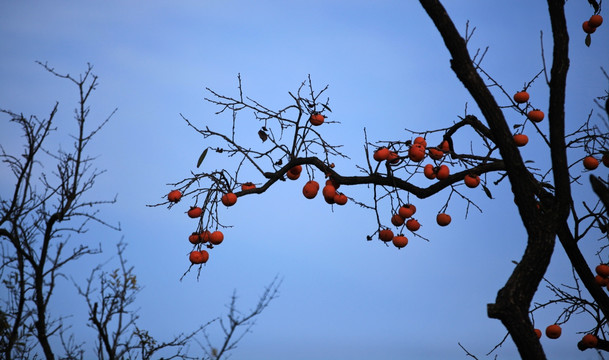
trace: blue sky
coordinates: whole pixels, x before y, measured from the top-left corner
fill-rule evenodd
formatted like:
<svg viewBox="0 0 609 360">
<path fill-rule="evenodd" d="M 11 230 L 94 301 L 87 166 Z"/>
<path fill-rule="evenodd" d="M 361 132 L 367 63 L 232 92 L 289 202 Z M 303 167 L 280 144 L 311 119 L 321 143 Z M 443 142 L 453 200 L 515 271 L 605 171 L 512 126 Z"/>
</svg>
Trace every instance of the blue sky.
<svg viewBox="0 0 609 360">
<path fill-rule="evenodd" d="M 371 141 L 411 137 L 403 128 L 422 130 L 449 126 L 468 110 L 478 116 L 477 108 L 449 68 L 449 56 L 435 27 L 417 2 L 389 1 L 231 1 L 207 0 L 171 2 L 0 2 L 0 35 L 2 39 L 0 107 L 44 117 L 57 99 L 60 103 L 59 128 L 73 127 L 71 117 L 77 94 L 72 84 L 53 77 L 33 62 L 44 61 L 61 73 L 79 74 L 91 63 L 101 82 L 91 102 L 91 121 L 101 121 L 116 107 L 117 113 L 88 149 L 98 157 L 97 168 L 108 170 L 96 183 L 97 198 L 119 197 L 117 204 L 100 209 L 100 215 L 111 223 L 121 223 L 122 233 L 97 226 L 79 240 L 92 244 L 102 243 L 105 254 L 72 265 L 75 280 L 109 257 L 122 236 L 129 245 L 126 255 L 144 286 L 139 299 L 141 326 L 160 338 L 191 329 L 223 313 L 233 289 L 237 289 L 240 307 L 245 310 L 255 303 L 264 286 L 278 274 L 283 280 L 279 295 L 233 354 L 233 359 L 338 359 L 467 358 L 457 342 L 481 358 L 506 334 L 500 322 L 486 318 L 486 304 L 493 301 L 527 242 L 507 185 L 491 186 L 495 200 L 488 200 L 480 188 L 468 192 L 484 212 L 471 211 L 465 220 L 465 203 L 457 199 L 449 206 L 454 222 L 447 228 L 436 227 L 433 219 L 448 194 L 417 202 L 421 232 L 430 242 L 415 238 L 401 251 L 364 238 L 375 230 L 374 214 L 351 204 L 331 210 L 320 197 L 309 201 L 301 196 L 302 181 L 279 183 L 265 194 L 240 198 L 237 205 L 220 213 L 233 227 L 225 231 L 225 242 L 214 250 L 198 281 L 193 273 L 178 281 L 187 267 L 188 235 L 197 225 L 183 213 L 190 205 L 186 199 L 172 209 L 145 206 L 158 203 L 171 188 L 168 184 L 188 176 L 206 143 L 181 120 L 180 113 L 196 123 L 223 130 L 230 119 L 204 100 L 206 86 L 226 95 L 236 95 L 237 74 L 241 74 L 245 94 L 275 110 L 290 104 L 290 95 L 309 74 L 318 90 L 328 83 L 332 119 L 342 122 L 322 127 L 327 139 L 341 145 L 352 160 L 335 159 L 339 173 L 357 175 L 355 164 L 364 164 L 363 128 Z M 540 30 L 548 62 L 552 37 L 545 3 L 521 0 L 512 2 L 448 1 L 444 4 L 461 32 L 467 20 L 477 28 L 469 49 L 490 47 L 482 65 L 508 91 L 517 91 L 541 69 Z M 585 48 L 581 23 L 593 13 L 586 1 L 567 2 L 568 25 L 571 32 L 571 71 L 568 81 L 567 127 L 574 129 L 594 108 L 592 99 L 608 88 L 599 66 L 607 66 L 609 55 L 607 27 L 603 25 L 593 36 L 591 48 Z M 574 319 L 565 326 L 561 340 L 542 339 L 549 359 L 593 358 L 591 352 L 579 353 L 574 344 L 591 323 Z M 53 306 L 60 313 L 73 313 L 79 339 L 88 340 L 93 334 L 78 322 L 85 310 L 69 282 L 64 282 Z M 547 277 L 558 282 L 570 281 L 570 268 L 558 246 Z M 17 127 L 1 122 L 0 141 L 7 149 L 18 149 Z M 529 91 L 537 107 L 547 108 L 547 89 L 541 77 Z M 526 157 L 546 162 L 539 136 L 531 136 L 531 144 L 522 150 Z M 203 168 L 234 168 L 235 164 L 217 154 L 208 155 Z M 553 323 L 559 312 L 548 309 L 535 315 L 541 328 Z M 364 186 L 344 190 L 348 195 L 369 202 L 371 194 Z M 503 359 L 518 357 L 509 339 L 499 351 Z M 3 169 L 1 184 L 4 190 L 11 184 Z M 515 112 L 507 110 L 508 121 L 518 121 Z M 583 244 L 592 256 L 595 242 Z M 66 141 L 57 134 L 52 142 Z"/>
</svg>

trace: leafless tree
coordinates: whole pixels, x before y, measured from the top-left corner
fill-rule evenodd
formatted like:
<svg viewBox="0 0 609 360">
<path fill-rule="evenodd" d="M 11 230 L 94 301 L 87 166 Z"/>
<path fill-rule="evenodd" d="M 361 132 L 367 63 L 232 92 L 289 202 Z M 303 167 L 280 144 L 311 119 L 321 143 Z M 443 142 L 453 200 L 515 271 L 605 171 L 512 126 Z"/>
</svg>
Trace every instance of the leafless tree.
<svg viewBox="0 0 609 360">
<path fill-rule="evenodd" d="M 0 351 L 4 359 L 24 359 L 47 358 L 83 359 L 87 350 L 82 343 L 77 343 L 63 317 L 48 312 L 58 280 L 69 276 L 63 267 L 87 255 L 101 253 L 101 247 L 93 248 L 70 236 L 76 234 L 82 239 L 87 231 L 87 225 L 91 220 L 117 230 L 121 228 L 106 223 L 97 216 L 100 205 L 111 204 L 116 200 L 91 200 L 89 196 L 97 178 L 103 172 L 94 168 L 94 158 L 86 154 L 87 145 L 112 116 L 116 110 L 97 125 L 90 129 L 88 102 L 98 83 L 91 64 L 79 78 L 59 73 L 46 64 L 39 64 L 53 76 L 73 82 L 78 90 L 78 100 L 75 112 L 76 132 L 72 136 L 74 148 L 52 150 L 47 147 L 49 135 L 58 128 L 54 127 L 59 107 L 56 102 L 47 118 L 41 120 L 33 115 L 28 117 L 10 110 L 0 109 L 5 114 L 22 129 L 25 141 L 23 154 L 15 155 L 0 147 L 2 161 L 14 175 L 15 185 L 10 198 L 0 198 L 0 278 L 7 295 L 0 305 Z M 213 320 L 200 326 L 193 331 L 179 334 L 166 341 L 159 340 L 137 325 L 139 316 L 135 301 L 141 289 L 133 268 L 129 267 L 124 255 L 125 243 L 121 241 L 117 245 L 118 267 L 107 271 L 108 262 L 93 269 L 84 286 L 74 284 L 88 307 L 89 321 L 87 325 L 96 331 L 97 343 L 94 352 L 98 359 L 149 359 L 162 353 L 165 359 L 198 359 L 206 357 L 189 355 L 190 344 Z M 221 354 L 227 354 L 253 325 L 253 321 L 277 295 L 278 285 L 274 280 L 260 300 L 260 304 L 243 318 L 235 317 L 239 312 L 234 303 L 235 297 L 229 310 L 230 330 L 221 348 Z M 244 327 L 246 332 L 234 339 L 235 331 Z M 59 339 L 61 345 L 52 345 L 54 336 Z"/>
</svg>

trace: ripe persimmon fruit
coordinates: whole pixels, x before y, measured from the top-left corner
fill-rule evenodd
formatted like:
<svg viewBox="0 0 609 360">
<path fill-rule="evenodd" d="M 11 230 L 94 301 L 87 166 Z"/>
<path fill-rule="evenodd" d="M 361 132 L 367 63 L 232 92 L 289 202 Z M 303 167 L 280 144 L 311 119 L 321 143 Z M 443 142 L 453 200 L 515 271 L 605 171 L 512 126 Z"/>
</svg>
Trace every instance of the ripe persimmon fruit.
<svg viewBox="0 0 609 360">
<path fill-rule="evenodd" d="M 210 240 L 211 232 L 207 230 L 205 230 L 200 233 L 200 241 L 201 243 L 205 243 L 209 241 Z"/>
<path fill-rule="evenodd" d="M 419 136 L 414 139 L 413 143 L 422 145 L 423 147 L 427 147 L 427 143 L 425 139 L 425 138 Z"/>
<path fill-rule="evenodd" d="M 291 180 L 296 180 L 300 177 L 300 173 L 293 173 L 289 171 L 286 174 L 287 178 Z"/>
<path fill-rule="evenodd" d="M 412 218 L 406 221 L 406 228 L 411 231 L 416 231 L 420 229 L 420 224 L 416 219 Z"/>
<path fill-rule="evenodd" d="M 311 199 L 315 198 L 319 190 L 319 183 L 313 180 L 310 180 L 304 185 L 303 190 L 303 194 L 307 199 Z"/>
<path fill-rule="evenodd" d="M 296 165 L 288 170 L 288 174 L 289 173 L 296 175 L 299 175 L 302 171 L 302 166 L 300 165 Z"/>
<path fill-rule="evenodd" d="M 325 118 L 324 116 L 318 113 L 314 114 L 311 114 L 311 115 L 309 120 L 312 125 L 317 126 L 321 125 L 324 122 Z"/>
<path fill-rule="evenodd" d="M 392 240 L 394 236 L 393 232 L 389 229 L 384 229 L 379 231 L 379 239 L 384 242 L 387 242 Z"/>
<path fill-rule="evenodd" d="M 200 251 L 192 251 L 189 255 L 189 260 L 190 260 L 192 264 L 201 264 L 207 262 L 209 258 L 209 254 L 206 250 L 202 250 Z"/>
<path fill-rule="evenodd" d="M 609 285 L 609 278 L 601 276 L 602 275 L 596 275 L 594 280 L 600 287 Z"/>
<path fill-rule="evenodd" d="M 582 343 L 588 348 L 595 348 L 598 344 L 598 337 L 592 334 L 587 334 L 582 337 Z"/>
<path fill-rule="evenodd" d="M 224 236 L 222 232 L 218 230 L 211 233 L 209 238 L 209 242 L 214 245 L 218 245 L 223 242 Z"/>
<path fill-rule="evenodd" d="M 605 264 L 600 264 L 596 266 L 595 270 L 598 275 L 605 277 L 609 277 L 609 265 Z"/>
<path fill-rule="evenodd" d="M 393 236 L 392 242 L 396 248 L 400 249 L 404 247 L 408 244 L 408 238 L 401 234 L 394 237 Z"/>
<path fill-rule="evenodd" d="M 389 149 L 385 147 L 381 147 L 374 152 L 373 156 L 374 160 L 378 161 L 378 162 L 382 161 L 387 160 L 390 154 L 390 150 Z"/>
<path fill-rule="evenodd" d="M 586 169 L 591 170 L 592 170 L 596 169 L 599 165 L 599 161 L 595 158 L 592 156 L 586 156 L 583 160 L 583 164 Z"/>
<path fill-rule="evenodd" d="M 255 184 L 254 184 L 251 182 L 247 182 L 241 185 L 241 187 L 242 190 L 248 190 L 256 188 Z"/>
<path fill-rule="evenodd" d="M 413 216 L 415 214 L 416 210 L 416 206 L 415 206 L 411 204 L 405 204 L 399 208 L 398 213 L 401 217 L 405 218 L 409 218 Z"/>
<path fill-rule="evenodd" d="M 444 155 L 444 151 L 440 150 L 436 148 L 430 148 L 428 149 L 429 157 L 432 158 L 434 160 L 438 160 L 442 159 Z"/>
<path fill-rule="evenodd" d="M 552 324 L 554 325 L 549 325 L 546 329 L 546 336 L 551 339 L 556 339 L 560 337 L 561 335 L 562 330 L 560 326 L 556 324 Z"/>
<path fill-rule="evenodd" d="M 329 198 L 334 199 L 334 197 L 336 194 L 336 189 L 333 185 L 329 184 L 330 185 L 325 185 L 323 189 L 322 188 L 322 193 L 324 197 L 325 198 Z"/>
<path fill-rule="evenodd" d="M 178 203 L 182 196 L 182 193 L 178 190 L 173 190 L 169 192 L 167 197 L 169 202 Z"/>
<path fill-rule="evenodd" d="M 197 218 L 201 216 L 202 214 L 202 209 L 199 207 L 191 207 L 188 211 L 187 213 L 190 218 Z"/>
<path fill-rule="evenodd" d="M 513 137 L 513 139 L 516 145 L 519 147 L 525 146 L 528 142 L 529 140 L 527 135 L 523 134 L 515 134 Z"/>
<path fill-rule="evenodd" d="M 592 15 L 588 21 L 588 25 L 594 28 L 598 27 L 602 24 L 603 20 L 603 18 L 601 15 L 597 14 L 593 15 Z"/>
<path fill-rule="evenodd" d="M 464 181 L 467 187 L 468 186 L 470 188 L 474 188 L 478 186 L 480 182 L 480 178 L 479 175 L 475 174 L 469 174 L 465 176 Z"/>
<path fill-rule="evenodd" d="M 234 193 L 230 192 L 225 194 L 221 197 L 221 200 L 224 205 L 228 207 L 233 206 L 237 201 L 237 197 Z"/>
<path fill-rule="evenodd" d="M 582 23 L 582 28 L 585 33 L 590 34 L 594 33 L 596 31 L 596 27 L 594 27 L 590 25 L 588 20 L 587 20 Z"/>
<path fill-rule="evenodd" d="M 391 218 L 391 222 L 394 226 L 398 227 L 403 225 L 405 220 L 403 217 L 398 214 L 394 214 Z"/>
<path fill-rule="evenodd" d="M 514 101 L 517 103 L 526 103 L 529 99 L 529 94 L 525 91 L 519 91 L 521 92 L 517 92 L 513 97 Z"/>
<path fill-rule="evenodd" d="M 431 180 L 435 179 L 436 177 L 436 173 L 433 165 L 431 164 L 425 164 L 423 172 L 425 177 Z"/>
<path fill-rule="evenodd" d="M 423 160 L 425 156 L 425 147 L 420 144 L 414 144 L 411 145 L 409 149 L 408 154 L 409 159 L 415 162 L 419 162 Z"/>
<path fill-rule="evenodd" d="M 200 234 L 195 232 L 196 233 L 192 233 L 189 237 L 189 242 L 193 244 L 197 244 L 201 242 L 201 238 Z"/>
<path fill-rule="evenodd" d="M 534 109 L 534 110 L 529 111 L 527 115 L 527 118 L 531 120 L 531 121 L 538 122 L 542 121 L 544 118 L 544 112 L 538 109 Z"/>
<path fill-rule="evenodd" d="M 450 145 L 448 141 L 447 140 L 443 140 L 439 146 L 439 147 L 442 151 L 446 153 L 450 152 Z"/>
<path fill-rule="evenodd" d="M 540 329 L 534 329 L 534 331 L 538 339 L 540 339 L 542 335 L 542 333 Z"/>
<path fill-rule="evenodd" d="M 346 195 L 341 193 L 336 193 L 333 200 L 338 205 L 344 205 L 347 203 L 348 199 Z"/>
<path fill-rule="evenodd" d="M 340 187 L 340 184 L 335 180 L 331 178 L 327 180 L 326 179 L 325 185 L 330 185 L 337 189 Z"/>
<path fill-rule="evenodd" d="M 445 213 L 441 213 L 437 215 L 436 220 L 439 226 L 446 226 L 450 224 L 451 220 L 451 216 Z"/>
<path fill-rule="evenodd" d="M 441 165 L 437 168 L 436 173 L 436 178 L 439 180 L 443 180 L 449 177 L 450 173 L 450 169 L 445 165 Z"/>
<path fill-rule="evenodd" d="M 391 164 L 395 164 L 399 162 L 399 156 L 397 152 L 391 151 L 390 150 L 389 156 L 388 154 L 387 161 Z"/>
</svg>

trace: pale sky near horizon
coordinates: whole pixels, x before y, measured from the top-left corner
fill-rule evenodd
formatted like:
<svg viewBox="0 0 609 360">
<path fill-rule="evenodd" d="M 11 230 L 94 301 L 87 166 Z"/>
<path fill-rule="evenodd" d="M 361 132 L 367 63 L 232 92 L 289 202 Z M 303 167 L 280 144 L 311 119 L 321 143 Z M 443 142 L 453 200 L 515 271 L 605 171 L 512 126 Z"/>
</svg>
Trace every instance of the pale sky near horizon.
<svg viewBox="0 0 609 360">
<path fill-rule="evenodd" d="M 291 104 L 288 91 L 294 92 L 309 74 L 317 90 L 328 84 L 332 120 L 341 121 L 319 128 L 351 158 L 334 161 L 340 174 L 359 175 L 356 164 L 364 164 L 364 127 L 370 141 L 412 137 L 404 129 L 420 130 L 447 127 L 467 111 L 482 118 L 475 104 L 450 69 L 449 55 L 436 29 L 417 1 L 222 1 L 218 0 L 125 2 L 113 1 L 100 2 L 0 2 L 0 108 L 44 117 L 59 100 L 58 132 L 51 142 L 65 141 L 60 132 L 74 127 L 71 117 L 77 94 L 72 84 L 47 74 L 35 61 L 46 62 L 58 72 L 78 76 L 90 62 L 100 81 L 90 104 L 93 123 L 119 110 L 91 144 L 90 153 L 98 158 L 96 167 L 107 170 L 98 180 L 94 196 L 109 199 L 117 195 L 117 203 L 100 209 L 100 216 L 112 224 L 121 223 L 121 233 L 97 226 L 77 240 L 104 247 L 104 254 L 79 261 L 67 269 L 78 282 L 95 266 L 109 258 L 121 237 L 128 245 L 126 256 L 144 287 L 138 298 L 141 326 L 162 340 L 222 315 L 235 288 L 243 311 L 253 306 L 264 287 L 277 275 L 283 280 L 279 297 L 271 303 L 233 353 L 232 359 L 262 360 L 467 359 L 459 343 L 481 359 L 506 335 L 501 323 L 486 317 L 486 304 L 491 303 L 522 253 L 527 240 L 506 181 L 489 187 L 495 199 L 489 200 L 481 189 L 464 190 L 484 212 L 470 208 L 467 220 L 463 199 L 453 199 L 449 207 L 454 221 L 445 229 L 435 225 L 434 216 L 447 199 L 446 191 L 431 199 L 416 200 L 423 234 L 430 242 L 409 235 L 410 244 L 402 251 L 365 238 L 376 229 L 375 214 L 350 203 L 343 207 L 327 207 L 320 195 L 312 201 L 302 197 L 302 181 L 279 183 L 264 194 L 240 198 L 236 206 L 219 211 L 231 228 L 225 230 L 225 241 L 214 250 L 198 281 L 194 272 L 179 280 L 188 266 L 189 236 L 196 224 L 184 214 L 191 202 L 185 199 L 172 209 L 145 206 L 159 203 L 174 183 L 190 175 L 206 142 L 183 122 L 181 114 L 198 124 L 223 129 L 231 118 L 213 114 L 219 109 L 204 101 L 206 86 L 222 94 L 237 96 L 237 74 L 241 75 L 245 94 L 274 110 Z M 459 30 L 476 27 L 469 52 L 489 47 L 482 66 L 509 92 L 518 90 L 542 69 L 540 31 L 548 64 L 552 43 L 546 4 L 540 1 L 478 2 L 445 1 L 445 6 Z M 599 68 L 609 63 L 609 24 L 603 24 L 592 37 L 592 47 L 586 48 L 580 23 L 593 13 L 586 0 L 566 3 L 572 69 L 568 81 L 567 126 L 572 130 L 597 108 L 592 99 L 606 93 L 608 84 Z M 574 346 L 591 322 L 583 316 L 566 323 L 560 340 L 541 339 L 549 359 L 595 359 L 592 351 L 581 352 Z M 53 308 L 59 314 L 71 314 L 78 340 L 91 342 L 93 332 L 82 325 L 87 312 L 69 280 L 61 283 Z M 558 283 L 572 281 L 570 267 L 559 244 L 546 277 Z M 18 128 L 1 116 L 0 143 L 8 149 L 19 149 Z M 529 91 L 536 106 L 547 109 L 547 88 L 542 74 Z M 540 137 L 531 135 L 531 143 L 521 151 L 542 166 L 545 160 Z M 234 169 L 234 162 L 210 152 L 202 167 Z M 549 308 L 536 313 L 535 320 L 542 329 L 555 321 L 560 309 Z M 519 357 L 510 339 L 498 350 L 499 360 Z M 370 204 L 371 192 L 363 186 L 343 191 Z M 2 197 L 13 182 L 3 166 L 0 185 Z M 593 259 L 595 240 L 582 245 Z M 513 111 L 505 110 L 509 122 L 520 121 Z M 537 301 L 548 299 L 543 284 Z M 385 203 L 386 225 L 391 212 Z M 218 328 L 210 327 L 210 335 L 217 336 Z"/>
</svg>

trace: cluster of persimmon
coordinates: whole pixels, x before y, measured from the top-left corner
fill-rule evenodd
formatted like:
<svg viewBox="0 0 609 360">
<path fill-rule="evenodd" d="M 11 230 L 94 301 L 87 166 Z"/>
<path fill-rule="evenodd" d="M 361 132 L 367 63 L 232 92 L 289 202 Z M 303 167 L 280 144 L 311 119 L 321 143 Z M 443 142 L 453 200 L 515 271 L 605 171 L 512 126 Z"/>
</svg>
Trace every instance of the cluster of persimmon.
<svg viewBox="0 0 609 360">
<path fill-rule="evenodd" d="M 602 24 L 603 20 L 602 16 L 598 14 L 595 14 L 591 16 L 589 20 L 584 21 L 582 25 L 583 31 L 587 34 L 591 34 L 595 32 L 598 27 Z"/>
<path fill-rule="evenodd" d="M 332 179 L 327 179 L 324 187 L 322 190 L 322 194 L 326 203 L 330 204 L 345 205 L 348 201 L 348 197 L 344 194 L 337 191 L 340 185 Z M 314 180 L 309 180 L 304 184 L 302 191 L 305 198 L 310 199 L 314 199 L 318 194 L 320 187 L 319 183 Z M 295 180 L 299 178 L 302 171 L 302 165 L 297 165 L 287 170 L 286 176 L 291 180 Z"/>
<path fill-rule="evenodd" d="M 544 118 L 545 114 L 539 109 L 532 109 L 527 114 L 527 118 L 533 122 L 537 123 L 541 122 Z M 518 104 L 523 104 L 528 102 L 530 97 L 527 91 L 522 90 L 516 93 L 513 97 L 514 101 Z M 529 140 L 528 136 L 522 133 L 518 133 L 513 135 L 514 143 L 519 147 L 525 146 Z"/>
<path fill-rule="evenodd" d="M 592 334 L 585 334 L 582 338 L 578 344 L 578 347 L 583 350 L 590 348 L 595 348 L 598 344 L 598 339 L 596 335 Z M 547 327 L 545 331 L 547 337 L 551 339 L 557 339 L 562 335 L 562 330 L 560 326 L 556 324 L 552 324 Z M 534 329 L 535 332 L 538 339 L 542 337 L 542 331 L 539 329 Z"/>
<path fill-rule="evenodd" d="M 200 232 L 193 232 L 188 238 L 189 242 L 197 247 L 197 249 L 190 252 L 189 255 L 189 259 L 192 264 L 202 264 L 207 262 L 209 258 L 209 253 L 205 250 L 200 248 L 203 246 L 210 248 L 223 242 L 224 238 L 224 234 L 218 230 L 211 232 L 208 229 Z M 222 203 L 228 206 L 234 205 L 238 199 L 234 193 L 228 193 L 222 196 Z M 170 203 L 178 203 L 182 197 L 182 193 L 178 190 L 173 190 L 168 193 L 167 198 Z M 199 206 L 193 206 L 187 211 L 187 215 L 191 218 L 200 218 L 204 212 Z"/>
</svg>

